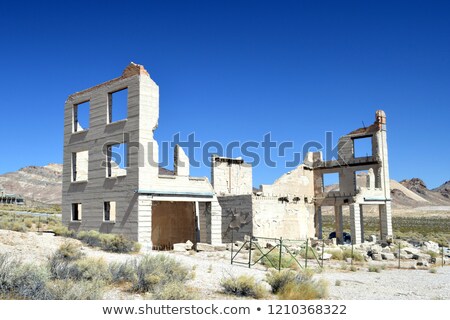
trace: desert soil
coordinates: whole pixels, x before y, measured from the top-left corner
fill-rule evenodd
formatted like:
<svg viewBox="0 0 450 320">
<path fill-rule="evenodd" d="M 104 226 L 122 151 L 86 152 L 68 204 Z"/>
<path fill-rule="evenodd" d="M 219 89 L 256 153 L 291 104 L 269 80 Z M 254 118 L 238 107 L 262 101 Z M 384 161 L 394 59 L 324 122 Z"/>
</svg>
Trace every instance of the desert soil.
<svg viewBox="0 0 450 320">
<path fill-rule="evenodd" d="M 366 267 L 360 266 L 356 272 L 340 270 L 339 264 L 329 262 L 324 271 L 315 277 L 327 280 L 329 284 L 330 299 L 446 299 L 450 299 L 450 267 L 436 268 L 438 273 L 431 273 L 427 270 L 402 270 L 390 269 L 384 270 L 380 273 L 368 272 Z M 206 299 L 233 299 L 236 298 L 220 293 L 220 281 L 224 276 L 245 274 L 252 275 L 263 284 L 267 269 L 261 266 L 250 269 L 243 266 L 230 265 L 230 253 L 226 251 L 216 252 L 181 253 L 167 252 L 162 253 L 152 252 L 147 254 L 168 254 L 196 272 L 196 277 L 188 282 L 191 287 L 196 288 L 201 298 Z M 77 240 L 54 236 L 49 234 L 23 233 L 5 230 L 0 230 L 0 253 L 9 252 L 26 262 L 33 263 L 46 263 L 47 259 L 65 241 L 80 242 Z M 81 249 L 90 257 L 103 258 L 106 262 L 123 261 L 142 258 L 143 254 L 115 254 L 84 246 Z M 132 295 L 113 289 L 105 295 L 105 299 L 140 299 L 139 295 Z M 336 285 L 336 280 L 340 280 L 340 285 Z"/>
</svg>

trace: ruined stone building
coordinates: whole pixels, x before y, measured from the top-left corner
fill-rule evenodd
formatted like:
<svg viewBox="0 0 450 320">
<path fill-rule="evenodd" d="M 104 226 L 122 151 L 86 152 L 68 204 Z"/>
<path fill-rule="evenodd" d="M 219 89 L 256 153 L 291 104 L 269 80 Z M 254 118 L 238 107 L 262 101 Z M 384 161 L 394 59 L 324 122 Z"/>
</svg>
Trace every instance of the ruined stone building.
<svg viewBox="0 0 450 320">
<path fill-rule="evenodd" d="M 340 138 L 338 144 L 338 160 L 323 161 L 321 152 L 310 152 L 306 156 L 303 164 L 282 176 L 271 185 L 262 185 L 260 192 L 253 193 L 251 189 L 251 167 L 239 159 L 231 159 L 215 157 L 212 172 L 212 182 L 222 209 L 222 221 L 223 241 L 229 241 L 231 233 L 234 229 L 234 238 L 242 239 L 245 234 L 253 234 L 262 237 L 282 237 L 292 239 L 305 239 L 309 237 L 329 237 L 322 234 L 322 207 L 334 207 L 335 217 L 335 231 L 338 244 L 343 242 L 343 207 L 348 205 L 350 212 L 350 222 L 352 243 L 364 243 L 363 210 L 365 206 L 378 206 L 382 240 L 392 235 L 391 206 L 386 131 L 386 117 L 384 111 L 378 110 L 375 116 L 375 121 L 370 127 L 358 129 Z M 366 140 L 371 146 L 371 154 L 359 155 L 355 152 L 355 145 L 361 140 Z M 326 175 L 337 175 L 337 188 L 328 190 L 324 182 Z"/>
<path fill-rule="evenodd" d="M 161 171 L 158 165 L 158 145 L 153 136 L 158 124 L 159 110 L 159 89 L 143 66 L 131 63 L 118 78 L 70 95 L 65 103 L 64 130 L 63 201 L 62 205 L 63 223 L 73 230 L 95 230 L 106 233 L 120 233 L 148 248 L 171 248 L 173 244 L 187 241 L 217 244 L 230 241 L 232 232 L 237 238 L 250 234 L 265 237 L 281 237 L 293 239 L 304 239 L 308 237 L 322 237 L 321 210 L 322 206 L 333 206 L 335 210 L 337 239 L 342 242 L 342 206 L 349 206 L 351 214 L 351 233 L 354 244 L 363 241 L 363 205 L 379 205 L 381 234 L 384 238 L 392 234 L 390 196 L 386 136 L 386 118 L 383 111 L 377 111 L 375 124 L 355 131 L 339 139 L 339 159 L 324 162 L 320 152 L 308 153 L 303 164 L 282 176 L 273 185 L 262 185 L 260 192 L 253 192 L 252 167 L 241 160 L 214 156 L 211 171 L 212 185 L 206 177 L 191 177 L 189 170 L 189 159 L 178 145 L 174 150 L 174 172 Z M 370 139 L 373 154 L 362 157 L 355 156 L 354 146 L 357 139 Z M 339 174 L 339 190 L 326 190 L 323 177 L 332 173 Z M 362 182 L 357 173 L 362 171 L 366 173 Z M 82 121 L 82 113 L 87 114 L 87 120 Z"/>
<path fill-rule="evenodd" d="M 157 127 L 159 112 L 159 88 L 143 67 L 132 63 L 125 69 L 120 77 L 69 96 L 65 104 L 64 133 L 63 198 L 62 208 L 64 223 L 74 230 L 96 230 L 106 233 L 121 233 L 133 240 L 138 241 L 147 247 L 168 248 L 174 243 L 198 240 L 211 243 L 221 243 L 221 210 L 214 191 L 207 178 L 190 177 L 189 172 L 189 159 L 178 146 L 175 151 L 175 169 L 172 175 L 163 175 L 159 173 L 158 163 L 158 145 L 152 134 Z M 115 119 L 114 117 L 120 95 L 125 93 L 126 106 L 123 119 Z M 81 109 L 86 107 L 89 119 L 88 123 L 80 124 Z M 119 164 L 118 150 L 123 150 Z"/>
</svg>

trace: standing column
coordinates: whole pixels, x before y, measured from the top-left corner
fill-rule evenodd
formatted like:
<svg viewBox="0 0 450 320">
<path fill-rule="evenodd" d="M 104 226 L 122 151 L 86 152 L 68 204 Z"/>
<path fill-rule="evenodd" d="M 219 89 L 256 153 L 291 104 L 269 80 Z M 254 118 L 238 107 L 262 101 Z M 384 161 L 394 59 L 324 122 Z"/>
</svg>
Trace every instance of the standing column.
<svg viewBox="0 0 450 320">
<path fill-rule="evenodd" d="M 379 205 L 380 229 L 381 239 L 385 240 L 389 237 L 393 237 L 392 226 L 392 225 L 391 202 L 387 200 L 384 205 Z"/>
<path fill-rule="evenodd" d="M 352 243 L 355 244 L 360 244 L 361 242 L 361 233 L 360 212 L 360 205 L 356 203 L 352 203 L 351 205 L 350 203 L 350 219 L 351 233 Z"/>
<path fill-rule="evenodd" d="M 336 206 L 334 207 L 335 213 L 335 225 L 336 239 L 336 243 L 341 244 L 343 243 L 343 221 L 342 206 Z"/>
<path fill-rule="evenodd" d="M 361 243 L 363 243 L 365 242 L 364 231 L 364 227 L 363 210 L 363 205 L 360 205 L 360 223 L 361 239 Z"/>
<path fill-rule="evenodd" d="M 322 217 L 321 206 L 315 206 L 315 227 L 316 237 L 319 239 L 323 239 L 322 228 Z"/>
</svg>

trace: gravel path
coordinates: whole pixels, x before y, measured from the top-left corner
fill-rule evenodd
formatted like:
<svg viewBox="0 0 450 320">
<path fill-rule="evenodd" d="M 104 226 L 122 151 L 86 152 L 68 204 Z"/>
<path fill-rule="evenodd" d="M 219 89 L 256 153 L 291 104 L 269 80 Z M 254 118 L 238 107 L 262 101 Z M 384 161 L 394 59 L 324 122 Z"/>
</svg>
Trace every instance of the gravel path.
<svg viewBox="0 0 450 320">
<path fill-rule="evenodd" d="M 359 267 L 358 272 L 343 271 L 338 268 L 333 270 L 330 265 L 323 273 L 315 275 L 319 278 L 325 278 L 329 284 L 330 299 L 384 299 L 388 300 L 411 299 L 450 299 L 450 267 L 436 268 L 438 272 L 434 274 L 426 270 L 384 270 L 380 273 L 370 272 L 364 267 Z M 266 272 L 263 266 L 249 268 L 242 266 L 230 264 L 230 253 L 226 251 L 216 252 L 181 253 L 169 252 L 150 252 L 151 255 L 164 254 L 171 256 L 195 272 L 196 277 L 188 282 L 191 287 L 196 288 L 200 296 L 204 299 L 230 299 L 235 298 L 220 293 L 220 280 L 231 275 L 237 276 L 243 274 L 253 275 L 261 283 L 268 286 L 264 281 Z M 9 252 L 29 263 L 45 263 L 50 255 L 63 243 L 67 241 L 81 243 L 77 240 L 58 237 L 48 234 L 22 233 L 5 230 L 0 230 L 0 253 Z M 124 261 L 131 259 L 140 259 L 144 254 L 118 254 L 110 253 L 84 246 L 82 249 L 87 256 L 102 258 L 107 262 Z M 138 295 L 125 294 L 115 289 L 104 298 L 113 299 L 140 299 Z M 340 280 L 340 285 L 336 286 L 336 280 Z"/>
</svg>

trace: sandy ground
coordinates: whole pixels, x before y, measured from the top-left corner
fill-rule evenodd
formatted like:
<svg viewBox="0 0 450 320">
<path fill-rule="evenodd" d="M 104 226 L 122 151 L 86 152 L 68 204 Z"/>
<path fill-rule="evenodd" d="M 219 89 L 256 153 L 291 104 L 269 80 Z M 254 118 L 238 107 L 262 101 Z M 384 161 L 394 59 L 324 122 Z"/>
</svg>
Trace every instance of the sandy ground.
<svg viewBox="0 0 450 320">
<path fill-rule="evenodd" d="M 338 263 L 328 263 L 324 272 L 316 275 L 317 278 L 325 278 L 329 284 L 330 299 L 446 299 L 450 299 L 450 267 L 436 268 L 438 272 L 434 274 L 426 270 L 384 270 L 380 273 L 368 272 L 366 267 L 360 266 L 358 271 L 354 272 L 340 270 Z M 247 274 L 252 275 L 261 283 L 268 286 L 264 281 L 266 270 L 263 266 L 249 268 L 230 264 L 230 253 L 226 251 L 216 252 L 182 253 L 166 252 L 162 253 L 152 252 L 148 254 L 165 254 L 170 255 L 195 272 L 196 276 L 187 283 L 196 289 L 200 296 L 204 299 L 227 299 L 234 298 L 220 293 L 220 280 L 230 275 L 236 275 Z M 27 262 L 34 263 L 46 263 L 48 257 L 65 241 L 79 242 L 73 239 L 68 239 L 47 234 L 39 235 L 35 233 L 21 233 L 5 230 L 0 230 L 0 253 L 9 252 Z M 107 262 L 120 261 L 125 261 L 129 259 L 140 259 L 144 254 L 119 254 L 109 253 L 84 246 L 82 249 L 88 256 L 102 258 Z M 122 293 L 116 289 L 106 295 L 106 299 L 137 299 L 139 296 Z M 340 280 L 340 285 L 336 285 L 336 280 Z"/>
</svg>

